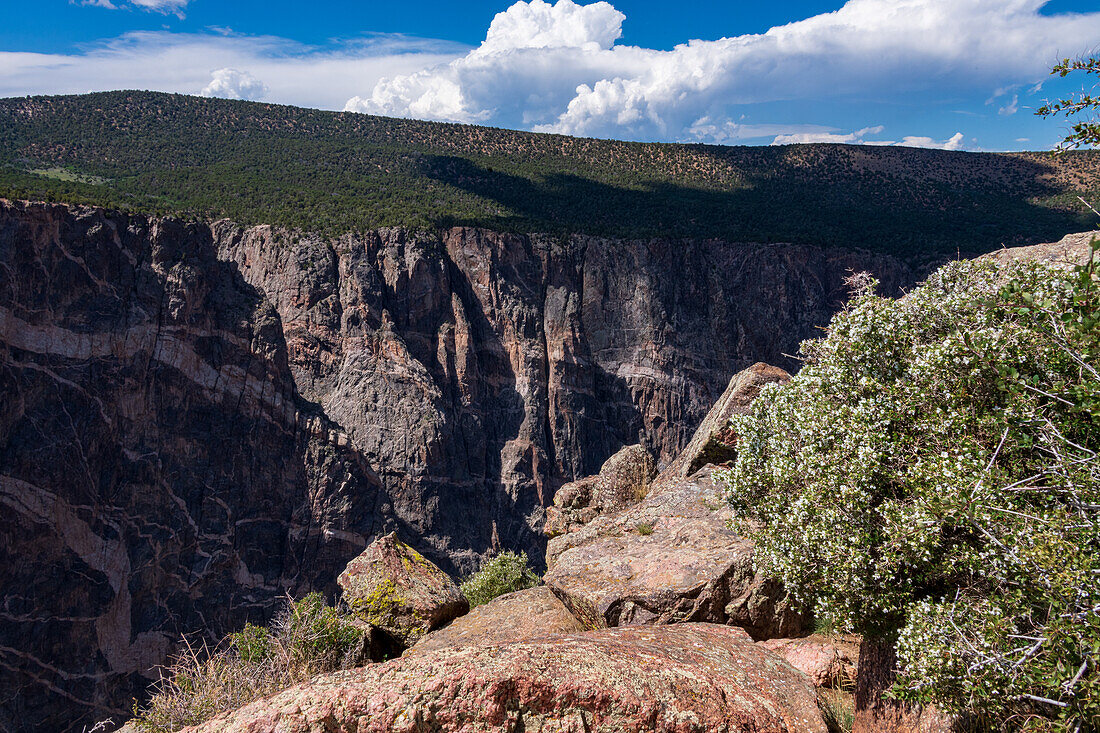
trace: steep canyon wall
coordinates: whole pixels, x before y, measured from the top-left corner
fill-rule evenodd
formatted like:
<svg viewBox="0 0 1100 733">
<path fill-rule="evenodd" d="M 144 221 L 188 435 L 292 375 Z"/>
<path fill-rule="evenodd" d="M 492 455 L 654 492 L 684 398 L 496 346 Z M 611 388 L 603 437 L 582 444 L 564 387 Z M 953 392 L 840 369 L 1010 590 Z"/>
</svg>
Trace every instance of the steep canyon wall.
<svg viewBox="0 0 1100 733">
<path fill-rule="evenodd" d="M 0 201 L 0 631 L 0 730 L 56 729 L 124 713 L 181 632 L 220 634 L 269 614 L 279 594 L 332 589 L 339 569 L 379 534 L 393 530 L 452 572 L 468 572 L 492 548 L 524 549 L 540 561 L 542 511 L 562 483 L 593 472 L 621 445 L 643 441 L 665 462 L 682 446 L 735 372 L 759 360 L 795 369 L 789 357 L 842 304 L 849 270 L 871 270 L 891 293 L 912 282 L 912 272 L 895 259 L 866 252 L 711 241 L 635 241 L 514 235 L 460 228 L 430 234 L 390 229 L 331 239 L 277 229 L 151 219 L 88 208 Z"/>
</svg>

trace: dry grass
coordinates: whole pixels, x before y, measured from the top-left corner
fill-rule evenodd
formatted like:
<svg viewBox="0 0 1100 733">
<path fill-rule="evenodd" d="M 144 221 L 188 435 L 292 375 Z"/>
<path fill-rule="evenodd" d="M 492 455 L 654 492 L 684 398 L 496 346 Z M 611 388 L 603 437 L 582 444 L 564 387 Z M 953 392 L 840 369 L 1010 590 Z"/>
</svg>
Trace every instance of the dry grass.
<svg viewBox="0 0 1100 733">
<path fill-rule="evenodd" d="M 817 702 L 828 729 L 830 733 L 851 733 L 854 721 L 854 696 L 849 692 L 841 689 L 819 688 L 817 692 Z"/>
<path fill-rule="evenodd" d="M 162 672 L 162 678 L 154 685 L 152 698 L 145 707 L 136 707 L 133 723 L 138 729 L 150 733 L 168 733 L 206 721 L 222 712 L 236 709 L 250 702 L 322 673 L 358 664 L 362 635 L 343 611 L 325 605 L 322 597 L 315 592 L 298 601 L 287 600 L 286 606 L 270 629 L 249 624 L 240 632 L 228 636 L 217 648 L 210 649 L 205 643 L 198 647 L 184 637 L 182 650 Z"/>
</svg>

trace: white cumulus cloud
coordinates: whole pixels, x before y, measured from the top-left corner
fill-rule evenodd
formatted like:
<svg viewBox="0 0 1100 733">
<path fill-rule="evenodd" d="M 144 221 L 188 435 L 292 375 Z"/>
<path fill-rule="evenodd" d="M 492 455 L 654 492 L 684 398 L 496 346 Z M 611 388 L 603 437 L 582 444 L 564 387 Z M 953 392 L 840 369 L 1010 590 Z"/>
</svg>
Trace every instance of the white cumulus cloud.
<svg viewBox="0 0 1100 733">
<path fill-rule="evenodd" d="M 489 28 L 484 42 L 479 50 L 482 54 L 490 52 L 500 52 L 524 48 L 576 48 L 592 51 L 609 49 L 621 35 L 621 26 L 626 17 L 607 2 L 597 2 L 583 7 L 569 0 L 559 0 L 554 6 L 542 0 L 531 0 L 531 2 L 518 2 L 507 10 L 496 15 Z"/>
<path fill-rule="evenodd" d="M 899 140 L 876 138 L 887 129 L 881 124 L 847 133 L 832 131 L 822 131 L 800 132 L 777 135 L 771 144 L 776 145 L 815 143 L 840 143 L 885 146 L 900 146 L 930 148 L 948 150 L 960 150 L 964 148 L 965 136 L 959 131 L 946 140 L 937 140 L 927 136 L 906 136 Z"/>
<path fill-rule="evenodd" d="M 563 109 L 563 102 L 575 93 L 579 80 L 596 80 L 616 71 L 633 74 L 644 60 L 645 50 L 615 47 L 625 16 L 606 1 L 582 6 L 568 0 L 560 0 L 552 5 L 542 0 L 518 2 L 493 18 L 483 43 L 460 59 L 413 74 L 389 78 L 377 84 L 369 95 L 352 97 L 344 109 L 379 114 L 468 122 L 492 121 L 527 127 L 554 119 Z"/>
<path fill-rule="evenodd" d="M 606 1 L 584 6 L 565 0 L 550 5 L 542 0 L 517 3 L 495 17 L 482 45 L 457 60 L 415 73 L 382 79 L 368 93 L 348 99 L 346 110 L 466 122 L 483 122 L 566 134 L 653 139 L 725 141 L 736 138 L 739 106 L 794 100 L 848 99 L 860 95 L 901 101 L 931 89 L 950 94 L 1034 82 L 1046 74 L 1053 60 L 1095 45 L 1100 36 L 1100 12 L 1046 15 L 1039 12 L 1047 0 L 849 0 L 841 9 L 771 29 L 765 33 L 708 40 L 692 40 L 666 51 L 617 44 L 624 16 Z"/>
<path fill-rule="evenodd" d="M 884 131 L 884 126 L 880 125 L 861 129 L 850 133 L 840 133 L 832 131 L 785 134 L 777 135 L 771 145 L 779 145 L 809 143 L 841 143 L 860 144 L 864 143 L 881 144 L 892 144 L 893 141 L 869 141 L 865 139 L 868 135 L 878 135 Z"/>
<path fill-rule="evenodd" d="M 903 138 L 898 144 L 903 146 L 929 148 L 948 150 L 961 150 L 964 146 L 964 136 L 961 132 L 957 132 L 947 140 L 939 141 L 929 137 L 919 136 L 908 136 Z"/>
<path fill-rule="evenodd" d="M 260 100 L 268 90 L 267 86 L 249 73 L 228 67 L 214 70 L 211 75 L 211 82 L 199 92 L 203 96 L 242 100 Z"/>
</svg>

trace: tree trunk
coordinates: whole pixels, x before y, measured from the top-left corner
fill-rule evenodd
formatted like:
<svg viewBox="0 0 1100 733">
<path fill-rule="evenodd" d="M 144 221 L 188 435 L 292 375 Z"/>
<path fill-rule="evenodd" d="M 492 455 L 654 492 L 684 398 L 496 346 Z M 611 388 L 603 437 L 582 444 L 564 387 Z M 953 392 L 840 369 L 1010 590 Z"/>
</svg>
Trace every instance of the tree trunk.
<svg viewBox="0 0 1100 733">
<path fill-rule="evenodd" d="M 933 706 L 915 705 L 884 698 L 885 691 L 889 689 L 896 679 L 896 653 L 893 641 L 865 639 L 861 642 L 855 694 L 855 715 L 852 733 L 954 733 L 958 730 L 956 718 L 943 713 Z"/>
</svg>

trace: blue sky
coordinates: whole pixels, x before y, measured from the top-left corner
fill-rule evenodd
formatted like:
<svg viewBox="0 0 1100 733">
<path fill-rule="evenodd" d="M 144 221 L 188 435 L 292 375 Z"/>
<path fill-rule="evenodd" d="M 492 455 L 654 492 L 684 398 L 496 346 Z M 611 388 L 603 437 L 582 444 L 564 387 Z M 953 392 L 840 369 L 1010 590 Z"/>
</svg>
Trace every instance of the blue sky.
<svg viewBox="0 0 1100 733">
<path fill-rule="evenodd" d="M 323 2 L 235 0 L 4 0 L 0 5 L 0 96 L 142 88 L 620 139 L 752 144 L 828 141 L 988 150 L 1047 149 L 1065 133 L 1065 122 L 1037 119 L 1031 112 L 1046 99 L 1081 90 L 1084 79 L 1053 80 L 1047 72 L 1057 59 L 1100 49 L 1100 11 L 1095 0 L 869 0 L 770 3 L 702 0 L 672 3 L 649 0 L 482 2 L 441 2 L 434 0 Z"/>
</svg>

